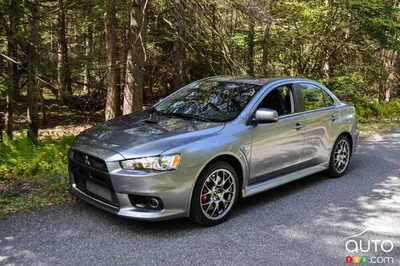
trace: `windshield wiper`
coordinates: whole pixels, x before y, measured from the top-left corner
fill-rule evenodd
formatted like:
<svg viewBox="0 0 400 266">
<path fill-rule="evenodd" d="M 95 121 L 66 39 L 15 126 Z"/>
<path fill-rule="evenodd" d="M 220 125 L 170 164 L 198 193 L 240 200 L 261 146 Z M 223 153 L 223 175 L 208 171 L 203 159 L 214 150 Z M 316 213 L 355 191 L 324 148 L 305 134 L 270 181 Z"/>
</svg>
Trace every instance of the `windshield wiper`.
<svg viewBox="0 0 400 266">
<path fill-rule="evenodd" d="M 147 109 L 146 110 L 148 113 L 153 114 L 153 113 L 160 114 L 160 112 L 153 106 L 152 106 Z"/>
<path fill-rule="evenodd" d="M 194 115 L 181 113 L 172 113 L 174 112 L 166 113 L 161 112 L 158 114 L 169 116 L 173 116 L 181 118 L 184 118 L 193 119 L 205 122 L 222 122 L 215 119 L 207 118 L 206 118 Z"/>
</svg>

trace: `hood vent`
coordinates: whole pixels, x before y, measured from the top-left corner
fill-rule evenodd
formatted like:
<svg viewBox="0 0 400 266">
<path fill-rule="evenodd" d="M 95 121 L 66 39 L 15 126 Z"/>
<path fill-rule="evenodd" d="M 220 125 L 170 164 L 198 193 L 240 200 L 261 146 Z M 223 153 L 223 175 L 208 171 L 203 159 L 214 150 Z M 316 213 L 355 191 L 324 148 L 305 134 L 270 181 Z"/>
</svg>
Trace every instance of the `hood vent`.
<svg viewBox="0 0 400 266">
<path fill-rule="evenodd" d="M 149 124 L 156 124 L 159 122 L 157 121 L 152 120 L 148 119 L 144 119 L 146 120 L 139 121 L 142 123 Z"/>
</svg>

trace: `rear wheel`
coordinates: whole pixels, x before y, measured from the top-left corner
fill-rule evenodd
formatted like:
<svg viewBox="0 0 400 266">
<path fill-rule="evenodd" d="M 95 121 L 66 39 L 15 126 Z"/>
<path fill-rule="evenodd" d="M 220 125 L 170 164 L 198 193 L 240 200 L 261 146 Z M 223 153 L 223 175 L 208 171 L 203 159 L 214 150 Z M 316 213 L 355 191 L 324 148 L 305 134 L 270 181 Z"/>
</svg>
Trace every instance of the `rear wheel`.
<svg viewBox="0 0 400 266">
<path fill-rule="evenodd" d="M 351 148 L 349 140 L 346 136 L 342 135 L 336 141 L 334 146 L 332 150 L 328 172 L 330 176 L 331 177 L 335 178 L 343 176 L 347 169 L 349 164 L 351 153 Z"/>
<path fill-rule="evenodd" d="M 198 223 L 210 226 L 219 224 L 225 221 L 229 216 L 233 207 L 235 204 L 238 197 L 239 187 L 238 177 L 236 172 L 232 166 L 225 162 L 221 161 L 219 162 L 215 162 L 206 167 L 200 176 L 196 183 L 192 197 L 190 218 L 194 221 Z"/>
</svg>

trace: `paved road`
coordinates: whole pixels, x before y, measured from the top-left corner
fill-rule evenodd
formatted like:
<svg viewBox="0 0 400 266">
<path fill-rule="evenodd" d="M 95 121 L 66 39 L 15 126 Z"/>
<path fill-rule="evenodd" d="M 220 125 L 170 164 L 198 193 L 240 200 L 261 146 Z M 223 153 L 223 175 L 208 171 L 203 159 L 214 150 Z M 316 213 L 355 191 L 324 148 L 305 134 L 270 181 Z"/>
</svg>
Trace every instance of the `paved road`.
<svg viewBox="0 0 400 266">
<path fill-rule="evenodd" d="M 185 219 L 155 223 L 142 222 L 123 219 L 110 215 L 81 202 L 60 205 L 25 214 L 16 214 L 0 217 L 0 265 L 156 265 L 160 264 L 179 265 L 204 265 L 208 264 L 245 265 L 344 265 L 346 255 L 366 255 L 370 259 L 374 257 L 392 257 L 396 265 L 400 265 L 400 129 L 375 137 L 363 140 L 353 158 L 347 175 L 339 179 L 329 179 L 323 174 L 317 174 L 245 200 L 240 201 L 230 220 L 223 224 L 210 228 L 198 226 Z M 351 253 L 346 250 L 344 238 L 363 232 L 369 230 L 353 240 L 362 241 L 364 250 L 368 248 L 368 240 L 386 241 L 383 248 L 388 251 L 391 247 L 389 240 L 394 244 L 393 250 L 387 253 L 381 251 L 380 242 L 376 253 L 373 241 L 368 253 L 357 252 Z M 348 249 L 355 249 L 355 242 L 351 242 Z"/>
</svg>

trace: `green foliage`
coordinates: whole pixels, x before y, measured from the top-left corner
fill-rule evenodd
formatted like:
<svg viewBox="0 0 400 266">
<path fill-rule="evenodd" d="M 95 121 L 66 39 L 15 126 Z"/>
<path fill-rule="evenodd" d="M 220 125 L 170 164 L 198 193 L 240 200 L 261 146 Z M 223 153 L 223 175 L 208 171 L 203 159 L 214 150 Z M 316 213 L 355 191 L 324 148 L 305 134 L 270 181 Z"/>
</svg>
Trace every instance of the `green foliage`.
<svg viewBox="0 0 400 266">
<path fill-rule="evenodd" d="M 356 102 L 360 99 L 362 99 L 365 95 L 366 88 L 368 88 L 368 84 L 365 79 L 362 73 L 358 72 L 349 73 L 344 75 L 340 75 L 328 78 L 320 79 L 319 81 L 333 91 L 337 97 L 343 100 L 352 102 Z"/>
<path fill-rule="evenodd" d="M 378 134 L 382 131 L 396 129 L 398 129 L 400 125 L 400 118 L 395 119 L 391 118 L 389 119 L 383 119 L 361 123 L 358 124 L 358 128 L 360 133 L 360 137 L 363 137 L 370 136 Z"/>
<path fill-rule="evenodd" d="M 225 1 L 205 0 L 171 1 L 148 1 L 149 9 L 146 42 L 146 60 L 144 68 L 144 100 L 156 100 L 170 93 L 173 80 L 177 74 L 184 76 L 184 84 L 206 76 L 226 74 L 245 75 L 249 64 L 254 66 L 254 74 L 266 76 L 299 76 L 326 80 L 329 86 L 347 100 L 355 101 L 365 97 L 383 99 L 385 85 L 391 86 L 394 98 L 400 95 L 398 78 L 400 73 L 400 66 L 393 64 L 400 49 L 400 17 L 398 1 L 366 0 L 327 1 L 317 0 L 295 0 L 279 1 L 247 0 Z M 83 84 L 89 84 L 92 91 L 107 88 L 107 46 L 105 41 L 104 0 L 87 0 L 65 5 L 67 30 L 66 35 L 68 46 L 68 62 L 71 73 L 73 95 L 82 94 Z M 44 1 L 41 5 L 41 12 L 38 50 L 40 61 L 38 72 L 48 82 L 58 89 L 58 61 L 57 44 L 59 25 L 57 16 L 60 6 L 59 1 Z M 117 21 L 116 29 L 119 54 L 118 62 L 121 66 L 121 82 L 125 82 L 124 70 L 129 44 L 127 31 L 130 27 L 130 14 L 134 6 L 129 0 L 116 2 Z M 27 71 L 23 69 L 28 61 L 24 55 L 30 42 L 28 35 L 28 13 L 22 1 L 18 1 L 21 18 L 16 30 L 21 54 L 19 68 L 21 90 L 25 90 Z M 0 94 L 4 94 L 7 84 L 7 59 L 0 57 Z M 249 17 L 254 21 L 254 55 L 249 63 Z M 7 22 L 0 30 L 0 53 L 7 55 Z M 177 70 L 176 43 L 180 39 L 184 46 L 181 56 L 184 62 L 183 70 Z M 0 5 L 6 23 L 13 11 L 7 3 Z M 250 6 L 254 6 L 257 12 L 251 12 Z"/>
<path fill-rule="evenodd" d="M 21 136 L 14 141 L 12 141 L 6 137 L 3 143 L 0 143 L 0 181 L 5 180 L 22 180 L 42 174 L 48 174 L 65 173 L 67 170 L 67 152 L 73 141 L 74 136 L 64 136 L 59 139 L 55 139 L 48 137 L 39 143 L 35 144 L 25 136 Z"/>
<path fill-rule="evenodd" d="M 385 119 L 393 117 L 398 118 L 400 117 L 400 99 L 394 99 L 389 102 L 382 102 L 380 103 L 376 101 L 360 103 L 355 104 L 357 115 L 360 122 L 366 122 L 372 119 Z"/>
<path fill-rule="evenodd" d="M 4 182 L 5 186 L 0 189 L 0 215 L 18 211 L 24 211 L 43 206 L 55 204 L 72 200 L 73 198 L 67 191 L 67 186 L 69 182 L 67 171 L 67 152 L 73 141 L 74 136 L 66 136 L 56 139 L 48 137 L 36 144 L 29 139 L 21 131 L 21 136 L 14 141 L 5 137 L 4 142 L 0 144 L 0 182 Z"/>
</svg>

